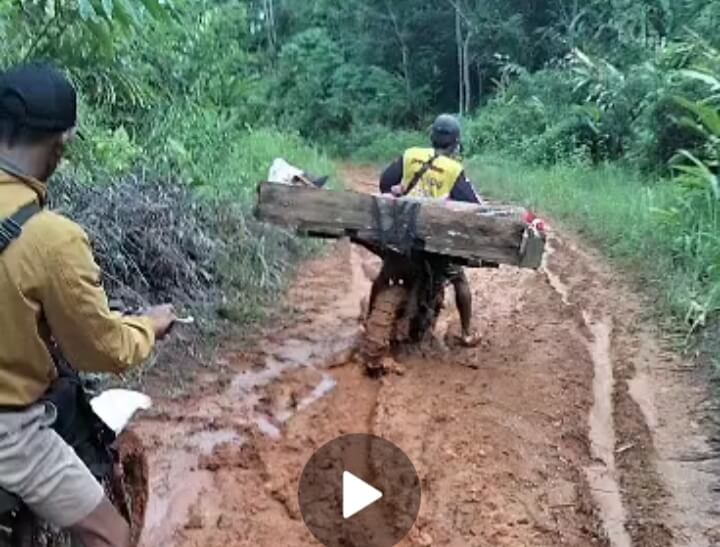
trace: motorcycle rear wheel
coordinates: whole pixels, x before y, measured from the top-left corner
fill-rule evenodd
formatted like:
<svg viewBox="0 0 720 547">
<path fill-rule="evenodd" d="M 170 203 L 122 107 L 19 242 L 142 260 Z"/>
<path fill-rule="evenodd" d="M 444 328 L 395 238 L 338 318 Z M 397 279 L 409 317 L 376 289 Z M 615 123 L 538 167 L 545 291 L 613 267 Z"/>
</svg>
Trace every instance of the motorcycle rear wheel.
<svg viewBox="0 0 720 547">
<path fill-rule="evenodd" d="M 404 287 L 395 285 L 385 288 L 378 295 L 366 321 L 364 337 L 361 350 L 366 365 L 370 373 L 375 373 L 382 369 L 381 361 L 396 340 L 398 322 L 408 301 L 408 290 Z"/>
</svg>

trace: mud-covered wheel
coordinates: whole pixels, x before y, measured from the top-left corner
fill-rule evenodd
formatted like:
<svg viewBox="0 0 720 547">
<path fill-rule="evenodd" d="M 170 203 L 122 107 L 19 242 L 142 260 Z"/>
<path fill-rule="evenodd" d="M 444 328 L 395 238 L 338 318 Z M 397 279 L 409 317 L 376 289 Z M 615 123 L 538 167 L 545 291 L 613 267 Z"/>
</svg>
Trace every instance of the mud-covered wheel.
<svg viewBox="0 0 720 547">
<path fill-rule="evenodd" d="M 144 446 L 137 435 L 131 431 L 126 431 L 119 436 L 115 443 L 115 449 L 118 455 L 118 460 L 111 484 L 106 486 L 110 499 L 131 527 L 131 547 L 135 547 L 139 544 L 141 535 L 144 527 L 149 493 L 149 469 L 146 452 Z"/>
<path fill-rule="evenodd" d="M 370 374 L 381 372 L 381 361 L 396 339 L 398 325 L 398 321 L 407 302 L 408 292 L 406 288 L 399 286 L 392 286 L 384 289 L 377 295 L 374 305 L 366 321 L 365 335 L 363 341 L 361 353 Z"/>
</svg>

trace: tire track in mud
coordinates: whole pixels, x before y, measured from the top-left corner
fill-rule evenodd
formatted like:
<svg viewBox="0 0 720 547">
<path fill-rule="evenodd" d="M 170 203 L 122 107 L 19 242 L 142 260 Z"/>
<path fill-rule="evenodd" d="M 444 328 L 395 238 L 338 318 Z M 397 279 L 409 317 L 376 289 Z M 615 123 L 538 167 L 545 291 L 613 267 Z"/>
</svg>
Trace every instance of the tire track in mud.
<svg viewBox="0 0 720 547">
<path fill-rule="evenodd" d="M 543 273 L 504 269 L 470 272 L 478 324 L 484 332 L 484 345 L 474 349 L 454 348 L 398 355 L 396 373 L 378 381 L 367 378 L 350 353 L 361 332 L 359 316 L 378 260 L 345 242 L 335 244 L 326 256 L 307 262 L 288 295 L 288 315 L 251 346 L 225 351 L 223 361 L 231 379 L 198 378 L 198 393 L 182 400 L 158 401 L 158 409 L 139 426 L 151 449 L 152 490 L 144 546 L 278 546 L 301 547 L 318 545 L 303 525 L 295 492 L 302 469 L 316 448 L 346 433 L 373 433 L 400 446 L 416 464 L 424 488 L 423 504 L 417 526 L 400 546 L 626 546 L 713 545 L 705 503 L 713 501 L 697 493 L 704 471 L 672 462 L 678 456 L 671 439 L 681 439 L 700 449 L 703 445 L 699 430 L 694 440 L 683 425 L 693 402 L 675 376 L 660 383 L 654 363 L 676 360 L 654 343 L 654 335 L 638 325 L 639 307 L 609 272 L 595 266 L 598 257 L 584 254 L 565 239 L 559 239 Z M 345 177 L 354 188 L 370 190 L 373 172 L 346 168 Z M 441 326 L 451 334 L 459 329 L 450 297 Z M 659 406 L 652 395 L 661 392 L 687 404 L 684 408 L 666 398 Z"/>
<path fill-rule="evenodd" d="M 597 333 L 589 340 L 604 347 L 595 360 L 608 361 L 600 368 L 610 368 L 612 379 L 595 396 L 603 399 L 604 428 L 611 427 L 607 443 L 598 443 L 602 466 L 597 469 L 596 478 L 612 486 L 594 488 L 599 507 L 605 511 L 605 525 L 614 544 L 647 547 L 677 546 L 710 547 L 720 545 L 720 520 L 712 508 L 718 505 L 718 495 L 713 490 L 710 478 L 717 473 L 716 457 L 698 464 L 690 454 L 712 454 L 708 435 L 695 420 L 709 391 L 702 374 L 686 374 L 695 367 L 668 351 L 657 328 L 643 319 L 652 303 L 631 292 L 606 265 L 600 254 L 581 249 L 568 238 L 554 238 L 554 261 L 551 257 L 546 272 L 566 303 L 580 309 L 587 328 Z"/>
<path fill-rule="evenodd" d="M 594 402 L 589 417 L 589 436 L 594 463 L 585 469 L 592 494 L 600 512 L 605 532 L 612 547 L 630 547 L 633 543 L 626 529 L 627 517 L 618 480 L 615 453 L 617 444 L 614 419 L 613 396 L 615 389 L 614 371 L 611 356 L 611 334 L 613 330 L 613 322 L 607 315 L 595 320 L 586 309 L 578 309 L 576 313 L 582 317 L 583 325 L 587 331 L 587 344 L 594 366 L 593 392 Z M 554 260 L 556 240 L 549 243 L 543 270 L 551 285 L 561 298 L 562 302 L 569 307 L 573 306 L 571 288 L 563 282 L 548 264 Z"/>
</svg>

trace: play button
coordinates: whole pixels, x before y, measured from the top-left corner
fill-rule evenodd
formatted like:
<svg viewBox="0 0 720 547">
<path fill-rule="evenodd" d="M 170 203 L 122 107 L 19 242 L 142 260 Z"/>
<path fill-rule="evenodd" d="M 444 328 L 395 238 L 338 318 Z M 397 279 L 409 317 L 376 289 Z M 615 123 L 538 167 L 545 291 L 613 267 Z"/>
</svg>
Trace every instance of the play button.
<svg viewBox="0 0 720 547">
<path fill-rule="evenodd" d="M 303 519 L 311 532 L 325 547 L 394 547 L 405 537 L 414 525 L 420 509 L 421 495 L 420 481 L 412 462 L 398 447 L 383 439 L 369 435 L 348 435 L 330 442 L 316 452 L 305 467 L 300 480 L 299 499 Z"/>
<path fill-rule="evenodd" d="M 343 473 L 343 517 L 346 519 L 350 518 L 382 498 L 384 494 L 347 471 Z"/>
</svg>

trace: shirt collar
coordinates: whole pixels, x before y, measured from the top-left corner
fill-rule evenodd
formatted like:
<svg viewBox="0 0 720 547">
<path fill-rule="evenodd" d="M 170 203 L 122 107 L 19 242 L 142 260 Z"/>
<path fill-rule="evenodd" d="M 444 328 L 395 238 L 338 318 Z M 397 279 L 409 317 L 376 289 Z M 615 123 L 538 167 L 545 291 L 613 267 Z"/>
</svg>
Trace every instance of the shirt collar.
<svg viewBox="0 0 720 547">
<path fill-rule="evenodd" d="M 47 188 L 46 184 L 30 176 L 23 175 L 18 172 L 7 170 L 2 166 L 0 166 L 0 184 L 18 184 L 23 185 L 33 191 L 37 195 L 37 199 L 41 207 L 45 206 L 47 202 Z"/>
</svg>

